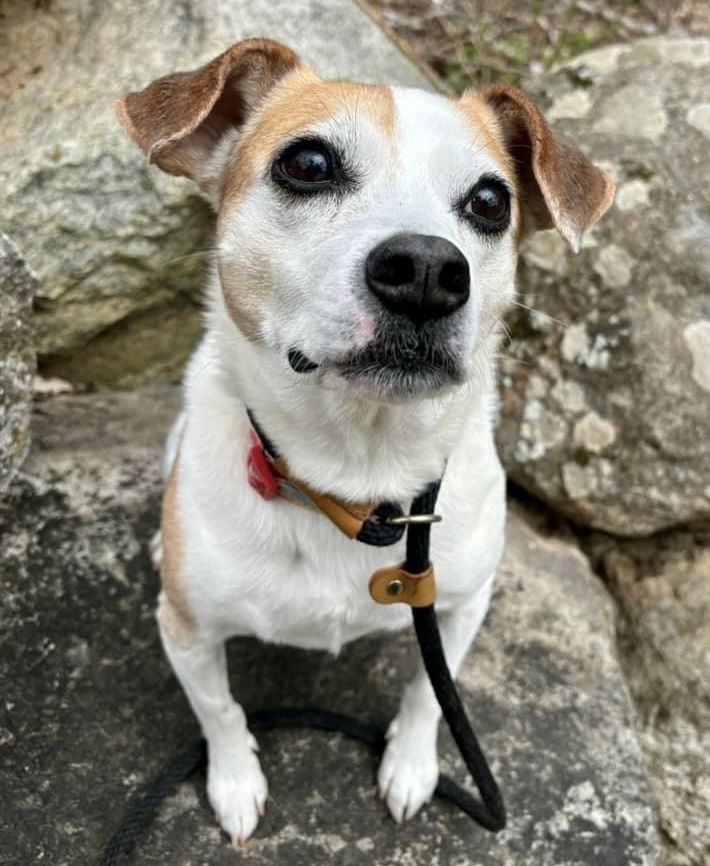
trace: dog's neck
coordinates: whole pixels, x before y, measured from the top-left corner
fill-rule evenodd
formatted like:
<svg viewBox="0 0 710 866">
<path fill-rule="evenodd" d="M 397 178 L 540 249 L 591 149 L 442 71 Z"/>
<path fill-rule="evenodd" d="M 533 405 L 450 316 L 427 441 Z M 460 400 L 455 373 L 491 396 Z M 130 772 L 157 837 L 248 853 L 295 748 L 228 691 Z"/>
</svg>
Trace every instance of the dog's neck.
<svg viewBox="0 0 710 866">
<path fill-rule="evenodd" d="M 344 384 L 314 382 L 317 373 L 298 379 L 271 350 L 247 341 L 222 311 L 213 311 L 208 337 L 211 342 L 210 354 L 216 361 L 214 373 L 228 399 L 250 409 L 295 476 L 315 488 L 350 501 L 367 502 L 391 500 L 404 501 L 418 494 L 426 484 L 440 477 L 448 458 L 463 438 L 491 436 L 492 358 L 473 384 L 460 385 L 439 396 L 389 403 L 381 402 Z"/>
</svg>

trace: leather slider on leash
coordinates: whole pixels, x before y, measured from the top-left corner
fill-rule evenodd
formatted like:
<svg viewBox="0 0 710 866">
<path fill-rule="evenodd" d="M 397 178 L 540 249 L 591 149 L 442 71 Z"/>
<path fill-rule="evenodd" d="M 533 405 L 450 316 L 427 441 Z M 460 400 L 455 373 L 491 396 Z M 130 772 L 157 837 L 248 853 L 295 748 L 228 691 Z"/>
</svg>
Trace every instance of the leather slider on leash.
<svg viewBox="0 0 710 866">
<path fill-rule="evenodd" d="M 372 598 L 380 604 L 404 603 L 414 607 L 426 607 L 434 604 L 436 597 L 436 585 L 434 571 L 432 564 L 421 574 L 412 574 L 406 571 L 403 563 L 399 565 L 383 568 L 376 571 L 372 576 L 369 583 L 369 591 Z"/>
</svg>

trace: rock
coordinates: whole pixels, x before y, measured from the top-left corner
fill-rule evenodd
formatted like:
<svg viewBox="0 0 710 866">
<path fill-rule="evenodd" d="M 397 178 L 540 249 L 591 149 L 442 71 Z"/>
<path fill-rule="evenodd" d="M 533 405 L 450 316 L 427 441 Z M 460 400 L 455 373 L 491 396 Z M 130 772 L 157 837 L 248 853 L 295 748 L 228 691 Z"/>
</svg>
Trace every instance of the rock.
<svg viewBox="0 0 710 866">
<path fill-rule="evenodd" d="M 531 239 L 522 252 L 518 284 L 522 302 L 510 324 L 512 338 L 503 367 L 503 409 L 498 441 L 507 470 L 514 481 L 578 523 L 626 536 L 641 536 L 664 528 L 710 520 L 710 246 L 710 176 L 707 85 L 710 74 L 710 39 L 657 37 L 583 54 L 530 87 L 555 119 L 555 126 L 614 176 L 618 191 L 614 207 L 590 233 L 576 258 L 553 232 L 544 232 Z"/>
<path fill-rule="evenodd" d="M 426 81 L 357 5 L 347 0 L 303 0 L 285 5 L 263 0 L 147 1 L 141 4 L 56 0 L 49 5 L 12 0 L 4 6 L 0 50 L 8 75 L 0 81 L 3 121 L 0 127 L 0 178 L 5 196 L 4 221 L 7 232 L 19 245 L 41 281 L 36 304 L 36 334 L 41 365 L 45 375 L 108 386 L 133 386 L 143 381 L 176 378 L 200 331 L 199 306 L 213 230 L 212 211 L 191 184 L 150 168 L 115 119 L 114 102 L 119 96 L 177 69 L 194 67 L 212 58 L 239 38 L 264 34 L 290 44 L 327 76 L 421 84 Z"/>
<path fill-rule="evenodd" d="M 0 793 L 5 820 L 0 828 L 0 848 L 12 862 L 95 863 L 106 840 L 116 828 L 128 797 L 157 773 L 178 749 L 198 735 L 195 721 L 161 651 L 152 612 L 158 585 L 145 548 L 158 520 L 160 441 L 177 401 L 174 392 L 152 391 L 124 395 L 64 396 L 45 401 L 35 419 L 34 450 L 0 509 L 3 542 L 0 546 L 0 673 L 5 710 L 0 723 Z M 494 838 L 445 803 L 435 802 L 414 820 L 398 827 L 375 796 L 375 758 L 339 735 L 283 731 L 260 735 L 261 758 L 272 787 L 269 809 L 255 837 L 239 854 L 239 862 L 376 866 L 395 863 L 446 863 L 452 866 L 547 866 L 654 866 L 657 847 L 653 810 L 634 726 L 633 713 L 616 654 L 613 603 L 571 542 L 546 536 L 512 510 L 506 552 L 490 616 L 461 675 L 462 692 L 504 791 L 510 816 L 508 829 Z M 240 639 L 230 646 L 236 690 L 249 711 L 263 706 L 322 704 L 385 726 L 417 655 L 411 634 L 358 640 L 337 658 Z M 203 776 L 182 786 L 162 807 L 155 825 L 141 841 L 137 861 L 145 866 L 164 864 L 234 866 L 235 853 L 220 835 L 205 800 Z M 463 770 L 447 735 L 442 737 L 444 767 L 463 780 Z"/>
<path fill-rule="evenodd" d="M 692 866 L 710 862 L 710 681 L 707 674 L 710 666 L 710 536 L 677 531 L 654 539 L 621 543 L 598 535 L 590 540 L 590 548 L 621 607 L 620 642 L 622 660 L 639 714 L 641 741 L 659 810 L 666 866 Z"/>
<path fill-rule="evenodd" d="M 36 285 L 36 281 L 16 247 L 4 233 L 0 232 L 0 285 L 2 292 L 2 302 L 0 306 L 0 492 L 6 488 L 13 474 L 26 455 L 29 447 L 29 428 L 35 367 L 31 320 L 32 300 Z"/>
</svg>

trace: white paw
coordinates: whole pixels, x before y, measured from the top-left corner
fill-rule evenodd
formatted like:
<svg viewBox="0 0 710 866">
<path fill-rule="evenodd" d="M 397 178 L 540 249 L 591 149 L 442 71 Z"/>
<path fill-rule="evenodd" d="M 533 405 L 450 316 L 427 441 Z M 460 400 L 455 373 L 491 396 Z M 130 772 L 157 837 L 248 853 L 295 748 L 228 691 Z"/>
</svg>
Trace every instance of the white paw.
<svg viewBox="0 0 710 866">
<path fill-rule="evenodd" d="M 381 761 L 378 773 L 378 784 L 380 797 L 386 800 L 390 812 L 397 823 L 414 816 L 424 804 L 431 800 L 438 780 L 439 772 L 435 741 L 430 743 L 431 738 L 425 735 L 420 738 L 410 726 L 400 726 L 395 719 L 388 732 L 388 742 Z"/>
<path fill-rule="evenodd" d="M 242 844 L 251 836 L 264 813 L 268 789 L 267 781 L 263 774 L 257 756 L 250 750 L 240 750 L 239 758 L 235 760 L 234 753 L 230 753 L 228 759 L 218 753 L 210 754 L 208 770 L 207 795 L 217 819 L 234 844 Z"/>
<path fill-rule="evenodd" d="M 161 530 L 157 530 L 149 542 L 149 551 L 152 563 L 155 570 L 159 571 L 161 567 L 163 555 L 162 540 Z"/>
</svg>

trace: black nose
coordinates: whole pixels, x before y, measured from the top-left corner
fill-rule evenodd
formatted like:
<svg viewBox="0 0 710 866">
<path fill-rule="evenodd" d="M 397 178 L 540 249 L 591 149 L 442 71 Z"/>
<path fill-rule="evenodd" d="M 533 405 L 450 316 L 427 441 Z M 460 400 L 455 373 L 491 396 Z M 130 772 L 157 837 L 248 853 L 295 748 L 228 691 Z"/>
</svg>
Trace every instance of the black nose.
<svg viewBox="0 0 710 866">
<path fill-rule="evenodd" d="M 467 261 L 459 249 L 444 238 L 417 234 L 404 233 L 393 236 L 381 243 L 371 251 L 366 260 L 366 280 L 369 288 L 387 308 L 394 312 L 404 314 L 417 323 L 449 315 L 465 304 L 469 296 L 470 278 Z"/>
</svg>

